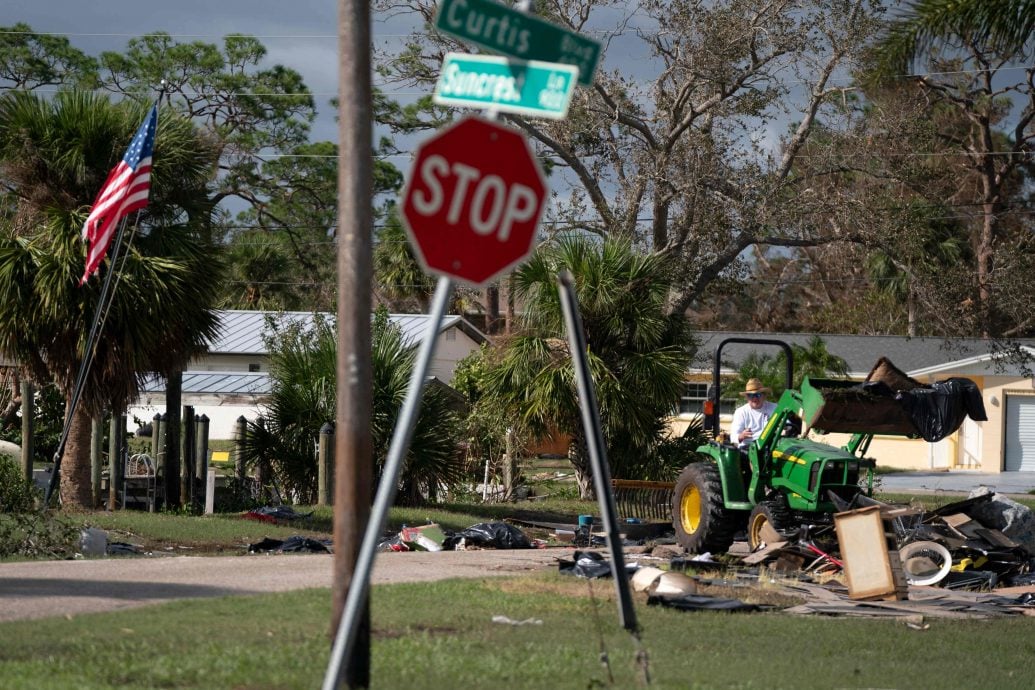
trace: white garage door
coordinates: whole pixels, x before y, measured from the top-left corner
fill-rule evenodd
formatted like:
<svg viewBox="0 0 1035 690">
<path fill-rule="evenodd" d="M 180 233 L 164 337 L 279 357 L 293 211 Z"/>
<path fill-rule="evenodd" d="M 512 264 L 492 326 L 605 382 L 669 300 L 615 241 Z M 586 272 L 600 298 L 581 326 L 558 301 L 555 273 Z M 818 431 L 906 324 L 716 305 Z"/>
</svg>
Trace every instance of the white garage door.
<svg viewBox="0 0 1035 690">
<path fill-rule="evenodd" d="M 1035 471 L 1035 396 L 1008 395 L 1006 402 L 1006 434 L 1005 471 Z"/>
</svg>

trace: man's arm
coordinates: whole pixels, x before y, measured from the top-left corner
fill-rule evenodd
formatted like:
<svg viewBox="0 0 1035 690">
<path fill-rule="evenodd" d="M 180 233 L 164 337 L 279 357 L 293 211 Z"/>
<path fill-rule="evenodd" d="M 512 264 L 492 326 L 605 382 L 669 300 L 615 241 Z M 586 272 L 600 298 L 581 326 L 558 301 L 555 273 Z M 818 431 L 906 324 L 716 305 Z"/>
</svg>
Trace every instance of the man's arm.
<svg viewBox="0 0 1035 690">
<path fill-rule="evenodd" d="M 743 407 L 738 407 L 735 411 L 732 419 L 730 435 L 732 440 L 735 444 L 741 444 L 744 440 L 741 436 L 746 430 L 746 416 L 744 413 Z"/>
</svg>

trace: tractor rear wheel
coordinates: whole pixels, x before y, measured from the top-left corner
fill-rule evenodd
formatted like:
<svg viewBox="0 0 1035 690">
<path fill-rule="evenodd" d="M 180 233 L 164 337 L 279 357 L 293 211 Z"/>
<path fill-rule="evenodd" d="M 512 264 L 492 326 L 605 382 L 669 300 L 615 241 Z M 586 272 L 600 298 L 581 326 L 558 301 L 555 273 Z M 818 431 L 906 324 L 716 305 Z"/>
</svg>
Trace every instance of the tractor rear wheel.
<svg viewBox="0 0 1035 690">
<path fill-rule="evenodd" d="M 783 497 L 777 496 L 765 500 L 756 505 L 750 514 L 748 521 L 748 541 L 752 552 L 766 541 L 762 534 L 766 524 L 779 533 L 794 527 L 794 521 Z"/>
<path fill-rule="evenodd" d="M 673 493 L 672 506 L 673 523 L 677 540 L 689 553 L 701 553 L 706 552 L 725 553 L 733 542 L 735 533 L 742 527 L 743 513 L 739 511 L 732 511 L 725 508 L 719 471 L 714 462 L 702 461 L 686 466 L 677 479 Z"/>
</svg>

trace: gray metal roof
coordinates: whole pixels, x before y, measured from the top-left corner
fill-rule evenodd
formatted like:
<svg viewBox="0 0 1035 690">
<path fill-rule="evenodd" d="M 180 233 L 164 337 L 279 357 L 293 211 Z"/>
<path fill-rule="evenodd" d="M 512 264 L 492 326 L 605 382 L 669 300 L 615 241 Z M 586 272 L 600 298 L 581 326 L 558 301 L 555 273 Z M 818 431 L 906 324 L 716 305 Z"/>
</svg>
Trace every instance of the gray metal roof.
<svg viewBox="0 0 1035 690">
<path fill-rule="evenodd" d="M 297 324 L 311 324 L 315 318 L 313 312 L 280 312 L 237 310 L 222 310 L 218 312 L 220 322 L 217 334 L 209 343 L 209 352 L 215 354 L 267 354 L 267 349 L 262 336 L 268 329 L 268 319 L 281 326 Z M 429 316 L 424 314 L 389 314 L 390 321 L 400 329 L 406 342 L 416 346 L 426 334 Z M 439 329 L 440 333 L 454 327 L 458 328 L 478 343 L 487 342 L 487 337 L 463 317 L 456 315 L 445 315 Z M 321 312 L 320 316 L 333 323 L 336 315 Z"/>
<path fill-rule="evenodd" d="M 901 336 L 829 335 L 821 334 L 828 352 L 846 359 L 850 377 L 865 377 L 881 356 L 886 357 L 898 367 L 907 373 L 991 353 L 995 346 L 993 341 L 976 339 L 912 338 Z M 734 337 L 775 339 L 806 347 L 815 334 L 762 333 L 700 331 L 696 334 L 701 343 L 691 364 L 692 368 L 710 371 L 715 349 L 724 338 Z M 723 361 L 736 365 L 754 350 L 763 355 L 776 355 L 780 349 L 769 346 L 753 347 L 749 345 L 731 344 L 723 349 Z M 1018 341 L 1017 345 L 1032 346 L 1035 341 Z"/>
<path fill-rule="evenodd" d="M 182 376 L 182 393 L 187 394 L 206 394 L 254 396 L 265 396 L 271 394 L 271 382 L 268 372 L 225 372 L 204 371 L 200 372 L 184 372 Z M 166 383 L 164 378 L 152 376 L 145 381 L 143 389 L 145 393 L 165 393 Z"/>
</svg>

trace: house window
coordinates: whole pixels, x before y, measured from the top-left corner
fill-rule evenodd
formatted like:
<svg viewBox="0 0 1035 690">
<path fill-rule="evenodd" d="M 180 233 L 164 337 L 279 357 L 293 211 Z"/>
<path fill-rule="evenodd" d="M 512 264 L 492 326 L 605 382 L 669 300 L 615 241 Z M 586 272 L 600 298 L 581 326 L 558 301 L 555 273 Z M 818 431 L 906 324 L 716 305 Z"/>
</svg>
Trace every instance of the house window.
<svg viewBox="0 0 1035 690">
<path fill-rule="evenodd" d="M 684 382 L 678 410 L 680 415 L 695 415 L 703 412 L 703 403 L 707 400 L 709 384 L 701 382 Z M 731 415 L 736 407 L 736 401 L 720 399 L 720 414 Z"/>
<path fill-rule="evenodd" d="M 256 363 L 249 363 L 248 367 L 248 371 L 251 372 L 259 372 L 260 370 L 260 364 Z"/>
</svg>

